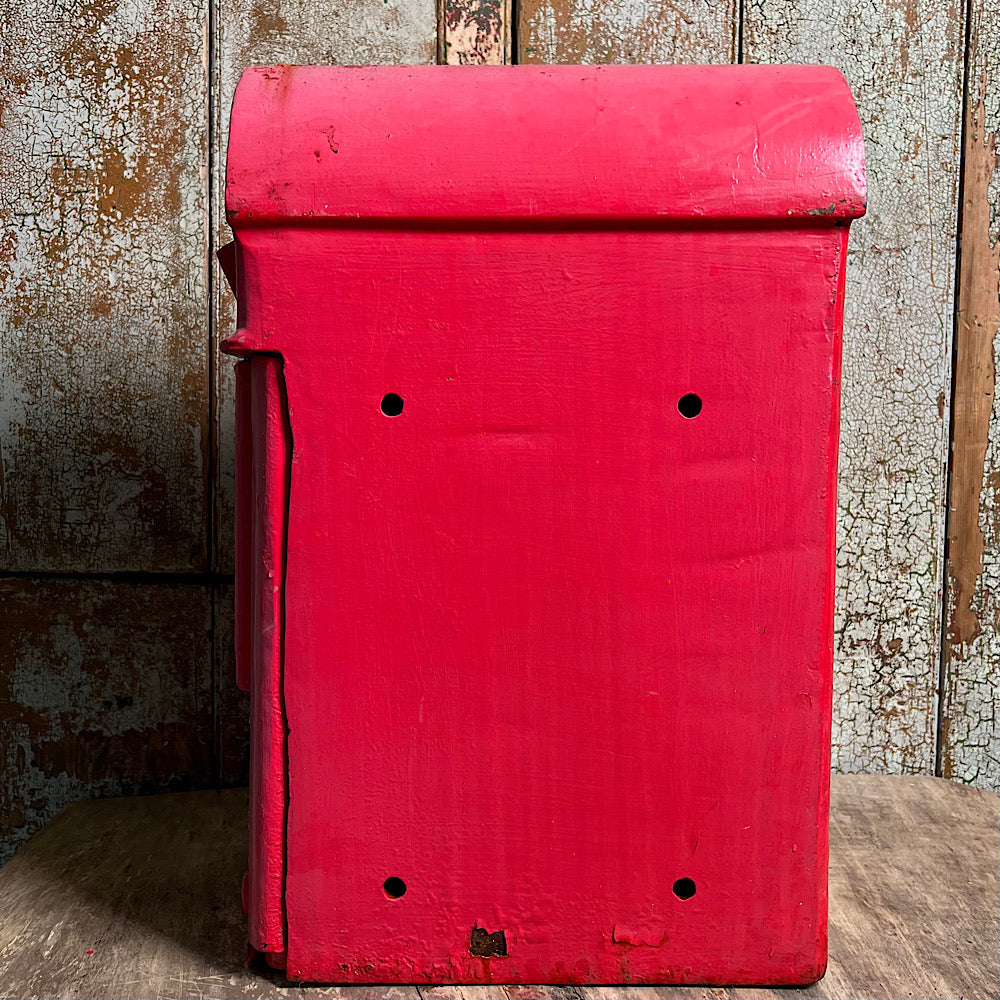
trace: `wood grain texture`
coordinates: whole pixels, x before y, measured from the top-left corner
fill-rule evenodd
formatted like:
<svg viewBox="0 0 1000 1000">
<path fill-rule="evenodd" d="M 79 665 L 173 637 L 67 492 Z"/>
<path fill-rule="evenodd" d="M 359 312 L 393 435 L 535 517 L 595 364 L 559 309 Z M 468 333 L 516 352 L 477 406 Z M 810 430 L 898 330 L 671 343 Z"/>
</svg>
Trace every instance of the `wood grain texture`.
<svg viewBox="0 0 1000 1000">
<path fill-rule="evenodd" d="M 807 989 L 737 989 L 694 987 L 418 987 L 412 986 L 294 987 L 272 971 L 245 967 L 245 921 L 239 910 L 239 888 L 246 850 L 246 797 L 244 791 L 204 792 L 76 804 L 62 813 L 0 873 L 0 995 L 11 998 L 73 997 L 268 998 L 366 998 L 498 1000 L 772 1000 L 798 997 L 859 1000 L 907 997 L 985 1000 L 998 996 L 997 870 L 983 860 L 997 857 L 998 808 L 995 794 L 931 778 L 835 776 L 832 789 L 831 856 L 831 962 L 826 978 Z"/>
<path fill-rule="evenodd" d="M 288 64 L 417 64 L 434 62 L 437 48 L 436 0 L 361 0 L 332 4 L 318 0 L 289 0 L 272 6 L 259 0 L 240 0 L 234 3 L 216 3 L 214 47 L 214 73 L 212 82 L 214 246 L 222 246 L 233 239 L 224 213 L 224 185 L 229 116 L 236 85 L 243 70 L 252 65 Z M 218 354 L 218 341 L 235 330 L 235 301 L 216 263 L 213 302 L 213 355 L 217 358 L 213 422 L 217 460 L 214 485 L 215 567 L 225 573 L 233 572 L 233 554 L 235 430 L 233 420 L 235 396 L 232 360 Z"/>
<path fill-rule="evenodd" d="M 0 863 L 66 804 L 89 797 L 140 793 L 210 783 L 211 709 L 208 596 L 205 587 L 17 579 L 0 582 L 0 605 L 4 610 L 4 626 L 0 632 L 0 842 Z"/>
<path fill-rule="evenodd" d="M 744 7 L 744 55 L 747 62 L 829 62 L 843 70 L 855 94 L 865 132 L 869 183 L 869 214 L 852 227 L 849 249 L 845 324 L 840 487 L 836 673 L 833 735 L 835 767 L 845 771 L 930 772 L 934 770 L 941 626 L 945 486 L 960 130 L 963 28 L 962 8 L 943 0 L 923 4 L 748 0 Z"/>
<path fill-rule="evenodd" d="M 941 772 L 944 776 L 1000 789 L 1000 732 L 997 719 L 1000 702 L 1000 411 L 995 390 L 997 353 L 1000 349 L 1000 174 L 997 145 L 1000 128 L 1000 19 L 986 0 L 977 0 L 971 7 L 967 79 L 960 264 L 958 290 L 952 430 L 953 443 L 947 559 L 948 579 L 944 650 L 945 672 L 941 718 Z"/>
<path fill-rule="evenodd" d="M 655 0 L 522 0 L 518 5 L 517 61 L 525 63 L 727 63 L 736 61 L 737 5 L 731 0 L 682 0 L 666 3 Z"/>
<path fill-rule="evenodd" d="M 4 219 L 0 253 L 0 565 L 19 571 L 188 571 L 206 568 L 208 444 L 206 291 L 207 241 L 205 5 L 167 0 L 105 1 L 89 4 L 4 1 L 0 6 L 0 210 Z"/>
</svg>

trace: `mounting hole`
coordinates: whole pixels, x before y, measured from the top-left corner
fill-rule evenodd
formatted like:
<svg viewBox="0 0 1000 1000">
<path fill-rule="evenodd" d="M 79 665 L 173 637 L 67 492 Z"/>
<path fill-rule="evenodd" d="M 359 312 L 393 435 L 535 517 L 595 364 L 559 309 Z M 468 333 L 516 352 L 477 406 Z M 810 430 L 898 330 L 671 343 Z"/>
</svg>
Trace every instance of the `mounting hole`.
<svg viewBox="0 0 1000 1000">
<path fill-rule="evenodd" d="M 401 396 L 395 393 L 388 393 L 383 396 L 380 406 L 381 411 L 385 416 L 394 417 L 400 415 L 403 409 L 403 400 Z"/>
<path fill-rule="evenodd" d="M 702 400 L 697 394 L 689 393 L 681 397 L 677 404 L 678 410 L 685 418 L 691 419 L 699 415 L 702 409 Z"/>
<path fill-rule="evenodd" d="M 386 879 L 383 884 L 383 889 L 387 897 L 394 899 L 400 898 L 406 893 L 407 889 L 405 882 L 399 877 L 392 876 Z"/>
<path fill-rule="evenodd" d="M 675 881 L 672 888 L 673 893 L 681 900 L 686 900 L 692 898 L 696 892 L 695 882 L 691 878 L 684 877 Z"/>
</svg>

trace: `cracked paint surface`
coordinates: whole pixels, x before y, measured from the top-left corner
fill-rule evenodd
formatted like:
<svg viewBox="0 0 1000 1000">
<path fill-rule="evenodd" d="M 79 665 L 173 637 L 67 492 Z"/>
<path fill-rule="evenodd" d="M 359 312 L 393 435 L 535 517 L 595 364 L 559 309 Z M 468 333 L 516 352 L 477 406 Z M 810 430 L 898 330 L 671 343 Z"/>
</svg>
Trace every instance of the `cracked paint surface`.
<svg viewBox="0 0 1000 1000">
<path fill-rule="evenodd" d="M 749 62 L 831 62 L 843 71 L 854 91 L 865 134 L 869 190 L 868 214 L 852 227 L 848 256 L 839 491 L 838 577 L 833 745 L 833 764 L 840 771 L 934 773 L 942 597 L 945 489 L 960 131 L 963 23 L 960 9 L 948 3 L 828 3 L 747 1 L 744 16 L 745 59 Z"/>
<path fill-rule="evenodd" d="M 0 243 L 0 559 L 5 569 L 24 571 L 188 571 L 205 568 L 208 455 L 207 362 L 205 329 L 207 184 L 205 170 L 207 77 L 204 58 L 205 8 L 150 0 L 125 5 L 103 0 L 87 5 L 4 2 L 0 50 L 0 208 L 6 221 Z"/>
<path fill-rule="evenodd" d="M 708 0 L 681 0 L 675 3 L 664 3 L 659 0 L 524 0 L 519 6 L 519 61 L 526 63 L 726 63 L 734 61 L 737 32 L 736 5 L 729 0 L 719 3 Z"/>
</svg>

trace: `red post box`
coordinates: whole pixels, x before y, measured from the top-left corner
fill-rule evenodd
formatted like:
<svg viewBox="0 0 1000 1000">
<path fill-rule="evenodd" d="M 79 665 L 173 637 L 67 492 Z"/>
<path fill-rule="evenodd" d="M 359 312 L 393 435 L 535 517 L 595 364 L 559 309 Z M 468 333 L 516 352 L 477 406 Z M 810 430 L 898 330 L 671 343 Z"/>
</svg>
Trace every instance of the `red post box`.
<svg viewBox="0 0 1000 1000">
<path fill-rule="evenodd" d="M 296 981 L 806 983 L 822 975 L 826 962 L 827 820 L 840 354 L 847 225 L 865 209 L 862 133 L 847 84 L 834 69 L 815 67 L 272 68 L 249 69 L 234 98 L 226 204 L 236 239 L 223 256 L 239 301 L 238 329 L 224 348 L 239 357 L 237 633 L 241 680 L 252 691 L 251 853 L 247 888 L 251 943 Z"/>
</svg>

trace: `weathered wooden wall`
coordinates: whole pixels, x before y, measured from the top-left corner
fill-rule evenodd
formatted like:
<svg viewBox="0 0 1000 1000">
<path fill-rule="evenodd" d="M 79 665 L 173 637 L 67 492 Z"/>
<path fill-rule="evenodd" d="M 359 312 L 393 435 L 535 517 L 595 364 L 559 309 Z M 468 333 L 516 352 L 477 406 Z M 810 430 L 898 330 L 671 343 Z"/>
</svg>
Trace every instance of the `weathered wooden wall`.
<svg viewBox="0 0 1000 1000">
<path fill-rule="evenodd" d="M 825 62 L 840 66 L 854 87 L 866 133 L 871 191 L 869 215 L 852 230 L 845 350 L 834 765 L 841 770 L 938 773 L 990 787 L 1000 786 L 997 725 L 1000 592 L 1000 417 L 993 392 L 998 330 L 998 133 L 1000 106 L 998 17 L 989 2 L 802 0 L 520 0 L 276 0 L 133 0 L 0 1 L 0 500 L 2 624 L 0 637 L 0 860 L 64 804 L 80 797 L 242 781 L 246 769 L 246 703 L 232 682 L 233 372 L 216 343 L 234 321 L 229 293 L 209 261 L 228 236 L 221 211 L 228 106 L 240 71 L 253 62 Z"/>
<path fill-rule="evenodd" d="M 952 455 L 947 550 L 947 587 L 938 768 L 941 775 L 994 788 L 1000 783 L 1000 737 L 997 720 L 1000 697 L 1000 405 L 996 393 L 996 359 L 1000 350 L 1000 175 L 997 146 L 1000 129 L 1000 16 L 995 5 L 972 3 L 969 21 L 965 99 L 965 135 L 958 292 L 952 419 Z"/>
<path fill-rule="evenodd" d="M 0 634 L 0 859 L 63 805 L 81 797 L 212 783 L 212 617 L 207 543 L 212 485 L 209 462 L 208 246 L 206 229 L 209 78 L 205 58 L 205 12 L 198 4 L 159 0 L 81 4 L 68 0 L 4 0 L 0 5 L 0 507 L 3 623 Z"/>
</svg>

